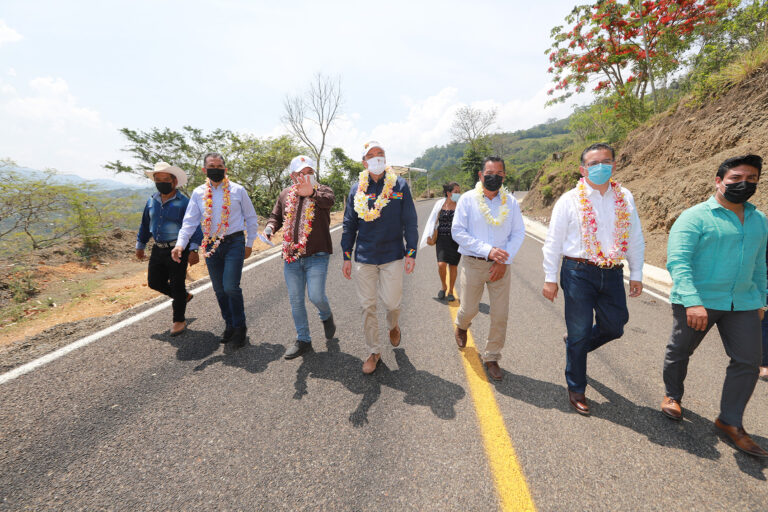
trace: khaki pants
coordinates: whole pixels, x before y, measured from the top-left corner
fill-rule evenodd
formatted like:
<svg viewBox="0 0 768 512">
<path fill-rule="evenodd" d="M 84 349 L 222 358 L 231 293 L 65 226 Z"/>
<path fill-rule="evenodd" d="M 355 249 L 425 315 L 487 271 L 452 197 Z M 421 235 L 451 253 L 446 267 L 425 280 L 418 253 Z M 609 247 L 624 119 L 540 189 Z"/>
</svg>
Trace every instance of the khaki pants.
<svg viewBox="0 0 768 512">
<path fill-rule="evenodd" d="M 362 308 L 362 318 L 366 344 L 371 354 L 380 353 L 382 345 L 379 339 L 377 311 L 377 291 L 387 311 L 386 317 L 389 331 L 397 326 L 399 320 L 402 295 L 404 264 L 403 260 L 399 259 L 386 264 L 379 265 L 355 263 L 355 277 L 356 289 Z"/>
<path fill-rule="evenodd" d="M 485 350 L 481 352 L 483 361 L 499 361 L 501 357 L 501 351 L 504 347 L 509 309 L 510 277 L 511 272 L 508 267 L 503 278 L 494 282 L 489 282 L 490 276 L 489 271 L 493 262 L 484 261 L 465 256 L 461 260 L 461 267 L 459 279 L 460 291 L 460 308 L 457 314 L 456 327 L 467 330 L 479 310 L 479 305 L 485 286 L 487 286 L 490 300 L 490 325 Z"/>
</svg>

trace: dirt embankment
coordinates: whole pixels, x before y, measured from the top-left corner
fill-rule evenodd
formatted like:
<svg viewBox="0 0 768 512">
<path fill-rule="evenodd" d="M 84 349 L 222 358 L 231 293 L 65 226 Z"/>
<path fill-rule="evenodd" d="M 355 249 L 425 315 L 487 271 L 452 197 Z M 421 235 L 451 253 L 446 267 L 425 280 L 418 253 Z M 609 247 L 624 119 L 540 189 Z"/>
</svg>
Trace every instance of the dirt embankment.
<svg viewBox="0 0 768 512">
<path fill-rule="evenodd" d="M 664 267 L 666 256 L 666 245 L 669 229 L 683 210 L 706 199 L 713 193 L 715 172 L 720 163 L 728 157 L 750 153 L 757 154 L 768 160 L 768 66 L 716 99 L 711 100 L 700 106 L 681 104 L 655 118 L 648 124 L 633 131 L 618 149 L 616 178 L 633 193 L 640 215 L 646 239 L 646 262 Z M 545 197 L 538 179 L 523 205 L 525 214 L 547 221 L 556 198 L 575 183 L 579 155 L 566 155 L 565 160 L 555 164 L 568 164 L 574 170 L 551 174 L 551 197 Z M 763 184 L 751 201 L 761 210 L 768 211 L 768 185 Z"/>
</svg>

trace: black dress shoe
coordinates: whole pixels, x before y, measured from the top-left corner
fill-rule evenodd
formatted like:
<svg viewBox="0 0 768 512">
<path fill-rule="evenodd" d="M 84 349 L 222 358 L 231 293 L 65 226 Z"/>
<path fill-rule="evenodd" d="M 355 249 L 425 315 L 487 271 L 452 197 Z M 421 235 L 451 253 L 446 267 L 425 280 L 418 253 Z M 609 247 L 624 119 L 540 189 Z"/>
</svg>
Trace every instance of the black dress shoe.
<svg viewBox="0 0 768 512">
<path fill-rule="evenodd" d="M 324 331 L 326 339 L 329 340 L 333 339 L 336 331 L 336 327 L 333 316 L 332 314 L 328 319 L 322 321 L 324 327 Z"/>
<path fill-rule="evenodd" d="M 243 326 L 244 327 L 234 328 L 228 346 L 231 350 L 236 350 L 243 347 L 246 343 L 246 339 L 247 327 Z"/>
<path fill-rule="evenodd" d="M 311 343 L 299 341 L 297 340 L 292 347 L 288 349 L 284 357 L 287 361 L 298 357 L 308 352 L 312 352 L 313 350 Z"/>
<path fill-rule="evenodd" d="M 234 329 L 231 325 L 227 325 L 221 336 L 220 343 L 224 344 L 230 341 L 234 333 Z"/>
</svg>

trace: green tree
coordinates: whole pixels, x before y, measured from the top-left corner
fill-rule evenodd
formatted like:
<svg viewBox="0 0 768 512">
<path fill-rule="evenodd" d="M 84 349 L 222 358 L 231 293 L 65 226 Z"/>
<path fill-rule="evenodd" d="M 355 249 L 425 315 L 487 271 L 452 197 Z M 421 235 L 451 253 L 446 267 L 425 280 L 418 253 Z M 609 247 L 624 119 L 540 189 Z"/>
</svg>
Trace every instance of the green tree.
<svg viewBox="0 0 768 512">
<path fill-rule="evenodd" d="M 350 192 L 351 184 L 346 175 L 339 169 L 331 169 L 319 182 L 329 187 L 333 190 L 335 198 L 333 209 L 335 211 L 339 211 L 344 209 L 347 197 Z"/>
<path fill-rule="evenodd" d="M 357 161 L 350 158 L 346 155 L 343 149 L 338 147 L 331 150 L 331 158 L 328 162 L 331 171 L 337 171 L 343 175 L 351 183 L 357 181 L 360 172 L 362 172 L 365 168 L 361 161 Z"/>
<path fill-rule="evenodd" d="M 477 183 L 478 179 L 478 172 L 482 170 L 482 163 L 484 159 L 484 155 L 472 145 L 468 145 L 462 158 L 461 159 L 460 168 L 463 174 L 470 179 L 473 187 Z"/>
</svg>

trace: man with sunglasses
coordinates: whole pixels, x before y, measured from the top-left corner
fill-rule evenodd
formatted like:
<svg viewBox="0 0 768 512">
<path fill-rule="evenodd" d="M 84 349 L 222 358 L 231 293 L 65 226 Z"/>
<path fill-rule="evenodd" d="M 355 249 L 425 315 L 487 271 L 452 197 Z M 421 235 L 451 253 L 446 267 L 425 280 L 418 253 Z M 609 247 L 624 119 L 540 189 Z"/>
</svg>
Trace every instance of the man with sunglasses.
<svg viewBox="0 0 768 512">
<path fill-rule="evenodd" d="M 564 339 L 566 346 L 566 377 L 570 405 L 580 414 L 589 416 L 590 410 L 585 397 L 587 381 L 587 354 L 605 344 L 623 335 L 623 329 L 629 318 L 623 279 L 623 259 L 628 261 L 630 272 L 629 297 L 638 297 L 642 291 L 642 274 L 645 246 L 639 218 L 631 193 L 611 179 L 615 166 L 615 150 L 607 144 L 598 143 L 587 147 L 582 153 L 580 171 L 582 177 L 575 188 L 562 195 L 554 206 L 546 240 L 543 247 L 545 279 L 542 295 L 553 303 L 558 293 L 557 273 L 560 266 L 560 280 L 565 301 L 565 317 L 567 333 Z"/>
<path fill-rule="evenodd" d="M 195 188 L 190 199 L 172 256 L 175 262 L 181 260 L 183 250 L 193 232 L 201 225 L 204 235 L 199 252 L 205 259 L 213 288 L 226 326 L 221 339 L 221 343 L 229 343 L 230 348 L 236 349 L 245 345 L 247 331 L 243 298 L 240 282 L 244 260 L 251 255 L 252 247 L 258 231 L 257 215 L 251 200 L 244 187 L 228 180 L 224 157 L 218 153 L 207 153 L 203 161 L 203 170 L 207 178 L 205 183 Z"/>
</svg>

